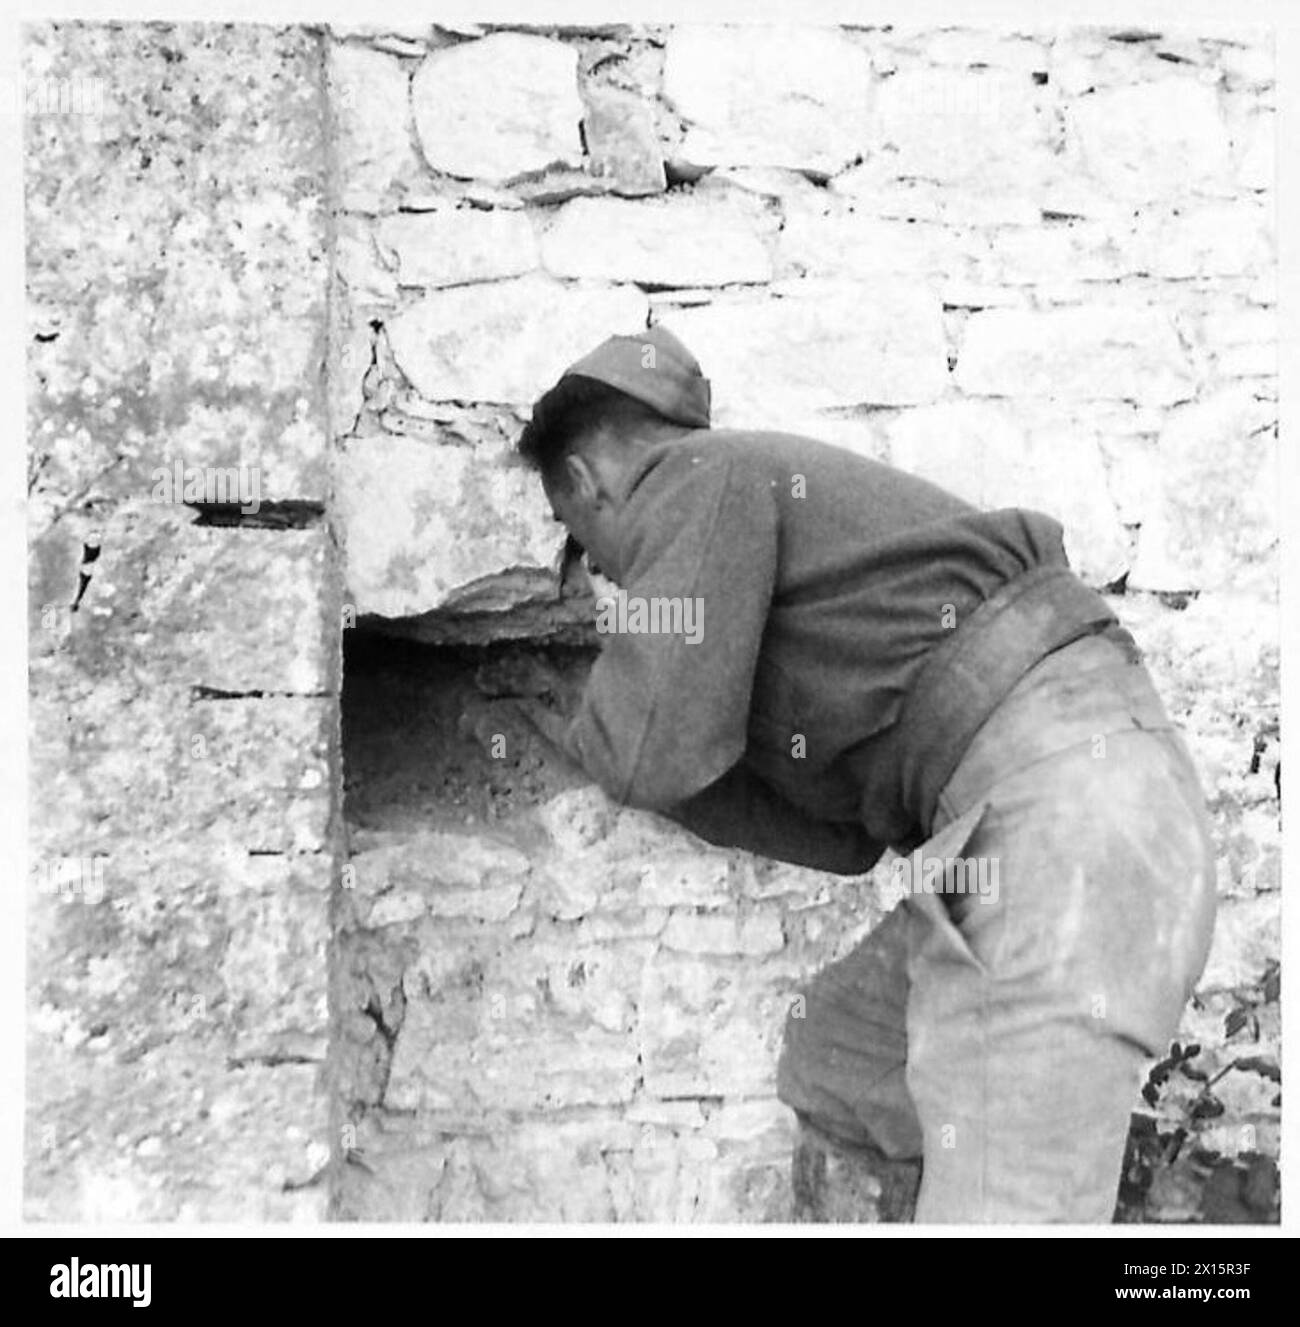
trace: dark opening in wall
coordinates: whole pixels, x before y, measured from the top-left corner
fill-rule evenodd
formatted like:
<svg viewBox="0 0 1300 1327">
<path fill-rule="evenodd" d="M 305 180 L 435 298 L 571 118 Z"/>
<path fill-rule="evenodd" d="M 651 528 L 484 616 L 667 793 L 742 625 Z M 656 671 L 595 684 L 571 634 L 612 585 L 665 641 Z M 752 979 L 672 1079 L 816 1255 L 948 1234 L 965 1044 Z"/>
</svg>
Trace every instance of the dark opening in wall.
<svg viewBox="0 0 1300 1327">
<path fill-rule="evenodd" d="M 596 651 L 583 648 L 513 642 L 493 645 L 432 647 L 359 629 L 346 633 L 343 694 L 344 812 L 350 831 L 408 831 L 464 824 L 507 824 L 524 808 L 571 784 L 497 701 L 535 697 L 567 712 L 576 701 Z M 504 739 L 494 755 L 490 740 L 498 722 Z"/>
</svg>

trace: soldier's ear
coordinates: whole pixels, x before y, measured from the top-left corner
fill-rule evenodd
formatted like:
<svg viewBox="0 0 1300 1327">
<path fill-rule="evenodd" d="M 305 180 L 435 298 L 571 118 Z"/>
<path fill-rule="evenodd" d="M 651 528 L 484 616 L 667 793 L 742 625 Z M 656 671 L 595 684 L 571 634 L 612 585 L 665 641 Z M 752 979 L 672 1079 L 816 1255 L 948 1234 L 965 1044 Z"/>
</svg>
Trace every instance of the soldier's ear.
<svg viewBox="0 0 1300 1327">
<path fill-rule="evenodd" d="M 574 451 L 564 457 L 565 474 L 569 490 L 582 504 L 590 506 L 596 503 L 600 494 L 599 478 L 591 461 L 582 452 Z"/>
</svg>

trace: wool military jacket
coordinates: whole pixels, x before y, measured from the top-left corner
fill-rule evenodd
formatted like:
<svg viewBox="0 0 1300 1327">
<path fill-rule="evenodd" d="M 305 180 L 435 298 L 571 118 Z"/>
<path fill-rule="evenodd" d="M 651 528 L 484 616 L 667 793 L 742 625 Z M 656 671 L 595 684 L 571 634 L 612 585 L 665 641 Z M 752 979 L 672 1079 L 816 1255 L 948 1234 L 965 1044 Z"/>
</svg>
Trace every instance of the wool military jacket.
<svg viewBox="0 0 1300 1327">
<path fill-rule="evenodd" d="M 842 873 L 864 871 L 881 855 L 901 817 L 898 806 L 863 805 L 864 776 L 928 655 L 999 588 L 1031 568 L 1067 564 L 1059 522 L 1020 508 L 983 512 L 923 479 L 812 439 L 781 433 L 701 429 L 646 451 L 626 486 L 621 612 L 605 614 L 610 627 L 565 742 L 591 776 L 618 802 L 668 813 L 707 840 Z M 674 610 L 672 601 L 690 599 L 691 615 Z"/>
</svg>

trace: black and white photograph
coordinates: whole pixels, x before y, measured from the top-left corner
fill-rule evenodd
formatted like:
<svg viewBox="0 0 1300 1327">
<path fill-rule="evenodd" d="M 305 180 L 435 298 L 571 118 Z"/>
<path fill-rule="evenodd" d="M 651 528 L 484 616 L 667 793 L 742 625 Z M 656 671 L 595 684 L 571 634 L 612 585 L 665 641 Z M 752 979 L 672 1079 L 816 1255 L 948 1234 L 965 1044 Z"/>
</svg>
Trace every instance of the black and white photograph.
<svg viewBox="0 0 1300 1327">
<path fill-rule="evenodd" d="M 1282 1231 L 1283 1183 L 1280 366 L 1277 91 L 1285 39 L 1265 9 L 902 6 L 515 9 L 437 5 L 24 14 L 9 82 L 23 387 L 12 453 L 25 455 L 25 712 L 9 745 L 25 776 L 26 885 L 14 909 L 23 1229 L 386 1232 L 911 1235 Z M 1169 1298 L 1250 1298 L 1236 1255 L 1193 1280 L 1190 1242 L 1124 1238 L 1097 1277 L 1099 1304 L 1155 1260 L 1189 1272 Z M 69 1259 L 39 1271 L 53 1298 L 118 1294 L 167 1310 L 160 1290 Z"/>
</svg>

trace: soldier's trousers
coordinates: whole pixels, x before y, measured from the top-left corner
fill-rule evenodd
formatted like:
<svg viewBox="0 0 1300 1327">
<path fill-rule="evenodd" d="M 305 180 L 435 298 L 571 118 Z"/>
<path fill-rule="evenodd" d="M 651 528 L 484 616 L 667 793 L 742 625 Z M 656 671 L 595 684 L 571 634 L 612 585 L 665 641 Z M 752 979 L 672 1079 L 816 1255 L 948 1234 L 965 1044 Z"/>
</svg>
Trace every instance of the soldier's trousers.
<svg viewBox="0 0 1300 1327">
<path fill-rule="evenodd" d="M 1202 794 L 1186 746 L 1165 712 L 1127 632 L 1116 627 L 1057 650 L 1029 671 L 978 732 L 943 790 L 929 840 L 897 866 L 910 893 L 854 952 L 817 975 L 789 1020 L 778 1073 L 780 1097 L 817 1126 L 843 1141 L 868 1145 L 891 1158 L 922 1158 L 917 1222 L 1106 1222 L 1112 1219 L 1129 1121 L 1149 1058 L 1165 1053 L 1208 953 L 1214 913 L 1215 867 Z"/>
</svg>

